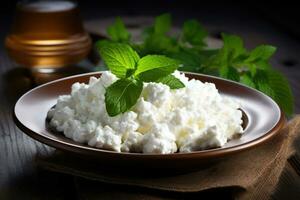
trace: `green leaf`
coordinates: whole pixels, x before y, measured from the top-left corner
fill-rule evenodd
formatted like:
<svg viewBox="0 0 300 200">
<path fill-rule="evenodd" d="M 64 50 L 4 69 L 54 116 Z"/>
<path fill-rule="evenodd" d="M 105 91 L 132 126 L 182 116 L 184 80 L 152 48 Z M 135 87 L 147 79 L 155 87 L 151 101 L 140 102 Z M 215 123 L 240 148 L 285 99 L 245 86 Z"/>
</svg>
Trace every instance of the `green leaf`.
<svg viewBox="0 0 300 200">
<path fill-rule="evenodd" d="M 225 68 L 225 66 L 221 68 L 220 71 L 220 76 L 224 78 L 239 82 L 240 79 L 238 71 L 233 67 L 229 66 L 229 67 L 226 66 Z"/>
<path fill-rule="evenodd" d="M 168 13 L 166 13 L 156 17 L 155 19 L 154 28 L 154 32 L 157 34 L 163 34 L 167 33 L 170 29 L 171 25 L 171 15 Z"/>
<path fill-rule="evenodd" d="M 169 76 L 166 76 L 156 80 L 156 82 L 159 82 L 169 86 L 171 90 L 172 89 L 177 89 L 185 87 L 185 85 L 177 78 L 172 75 L 167 75 Z"/>
<path fill-rule="evenodd" d="M 202 56 L 203 56 L 207 58 L 213 56 L 214 56 L 219 52 L 218 49 L 202 49 L 198 51 L 197 51 L 201 57 Z"/>
<path fill-rule="evenodd" d="M 269 84 L 270 83 L 264 82 L 259 82 L 257 85 L 257 89 L 269 96 L 275 100 L 275 94 L 273 90 Z"/>
<path fill-rule="evenodd" d="M 224 48 L 230 48 L 234 49 L 239 53 L 244 53 L 245 51 L 243 43 L 243 41 L 239 36 L 231 34 L 221 33 L 221 34 L 223 41 L 224 44 L 223 45 Z"/>
<path fill-rule="evenodd" d="M 179 65 L 178 61 L 161 55 L 149 55 L 144 57 L 139 60 L 137 70 L 136 70 L 134 75 L 141 80 L 147 82 L 151 82 L 155 81 L 160 78 L 168 75 L 175 71 L 179 66 Z"/>
<path fill-rule="evenodd" d="M 244 61 L 247 62 L 254 62 L 261 61 L 261 60 L 265 61 L 269 60 L 271 56 L 275 53 L 276 49 L 276 47 L 269 45 L 260 45 L 251 51 L 249 57 Z"/>
<path fill-rule="evenodd" d="M 131 36 L 129 32 L 127 31 L 123 22 L 120 17 L 117 17 L 114 23 L 115 24 L 110 25 L 107 29 L 107 33 L 110 37 L 112 41 L 119 42 L 127 42 L 129 41 Z"/>
<path fill-rule="evenodd" d="M 253 82 L 251 77 L 247 74 L 244 74 L 240 76 L 240 83 L 244 84 L 250 87 L 255 88 L 255 83 Z"/>
<path fill-rule="evenodd" d="M 255 64 L 251 63 L 250 63 L 246 65 L 248 68 L 249 72 L 250 72 L 252 77 L 255 76 L 257 70 L 257 66 Z"/>
<path fill-rule="evenodd" d="M 280 73 L 277 71 L 273 70 L 269 70 L 268 73 L 268 77 L 270 86 L 273 90 L 274 91 L 274 95 L 273 97 L 274 99 L 285 112 L 288 115 L 292 115 L 294 110 L 294 101 L 292 91 L 289 84 L 287 79 Z"/>
<path fill-rule="evenodd" d="M 150 35 L 154 33 L 154 28 L 152 25 L 151 27 L 147 27 L 143 29 L 141 34 L 143 39 L 145 39 L 150 36 Z"/>
<path fill-rule="evenodd" d="M 176 45 L 175 41 L 171 38 L 167 36 L 159 34 L 150 34 L 145 40 L 143 46 L 143 55 L 152 54 L 163 54 L 166 52 L 176 49 Z"/>
<path fill-rule="evenodd" d="M 279 72 L 278 71 L 269 69 L 270 70 L 257 70 L 256 76 L 254 77 L 254 81 L 256 84 L 257 89 L 258 89 L 274 99 L 287 115 L 289 115 L 293 114 L 294 106 L 294 101 L 292 92 L 288 82 L 286 78 Z"/>
<path fill-rule="evenodd" d="M 206 45 L 203 40 L 208 34 L 207 32 L 200 23 L 196 20 L 189 20 L 185 22 L 184 21 L 183 30 L 183 39 L 188 42 L 192 45 L 201 46 L 206 46 Z"/>
<path fill-rule="evenodd" d="M 255 64 L 256 68 L 259 69 L 267 69 L 265 70 L 270 69 L 272 68 L 270 64 L 269 65 L 269 61 L 265 60 L 260 60 L 262 61 L 257 61 Z"/>
<path fill-rule="evenodd" d="M 123 79 L 119 79 L 107 88 L 106 87 L 105 99 L 106 109 L 109 116 L 115 116 L 121 113 L 123 113 L 127 111 L 134 105 L 135 105 L 142 91 L 143 87 L 143 83 L 135 80 Z"/>
<path fill-rule="evenodd" d="M 222 32 L 223 46 L 215 55 L 214 55 L 210 57 L 210 62 L 208 62 L 208 66 L 209 65 L 217 66 L 221 68 L 220 70 L 223 71 L 228 69 L 225 69 L 229 66 L 230 66 L 234 67 L 236 63 L 239 66 L 244 65 L 243 60 L 246 58 L 247 54 L 246 50 L 244 47 L 243 42 L 241 38 L 235 35 L 231 35 L 223 33 Z M 224 77 L 223 72 L 221 72 L 222 77 Z"/>
<path fill-rule="evenodd" d="M 269 84 L 268 73 L 266 70 L 257 70 L 257 71 L 253 79 L 253 81 L 255 84 L 257 89 L 271 97 L 274 98 L 274 92 L 272 88 L 271 88 Z"/>
<path fill-rule="evenodd" d="M 141 55 L 154 54 L 163 54 L 166 52 L 171 51 L 175 51 L 177 47 L 176 46 L 177 40 L 165 34 L 170 30 L 171 24 L 171 15 L 167 13 L 159 16 L 155 18 L 155 21 L 153 26 L 145 28 L 142 33 L 143 38 L 144 40 L 142 44 L 139 49 L 139 51 Z"/>
<path fill-rule="evenodd" d="M 128 45 L 127 44 L 115 43 L 114 43 L 101 42 L 96 44 L 100 52 L 100 54 L 106 65 L 111 71 L 115 75 L 120 78 L 124 78 L 127 77 L 127 70 L 132 70 L 136 68 L 136 65 L 139 60 L 140 59 L 138 54 Z"/>
<path fill-rule="evenodd" d="M 199 72 L 203 66 L 204 61 L 206 58 L 206 56 L 202 56 L 198 54 L 199 53 L 191 49 L 185 49 L 181 48 L 178 52 L 173 52 L 166 54 L 170 57 L 174 59 L 177 59 L 182 66 L 181 66 L 180 70 L 184 71 L 188 71 Z"/>
<path fill-rule="evenodd" d="M 224 42 L 223 47 L 224 53 L 228 56 L 230 56 L 230 60 L 232 60 L 236 58 L 242 54 L 246 53 L 246 49 L 244 48 L 243 41 L 241 38 L 235 35 L 231 35 L 223 33 L 222 32 L 223 44 Z"/>
</svg>

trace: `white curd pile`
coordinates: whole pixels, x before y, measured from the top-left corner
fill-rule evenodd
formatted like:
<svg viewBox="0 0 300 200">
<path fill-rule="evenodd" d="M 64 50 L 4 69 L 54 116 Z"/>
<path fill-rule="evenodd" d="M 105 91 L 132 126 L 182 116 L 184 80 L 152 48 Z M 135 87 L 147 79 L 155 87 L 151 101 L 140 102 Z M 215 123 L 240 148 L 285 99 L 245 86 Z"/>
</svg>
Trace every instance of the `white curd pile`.
<svg viewBox="0 0 300 200">
<path fill-rule="evenodd" d="M 48 112 L 48 118 L 50 118 L 50 125 L 58 131 L 63 132 L 65 136 L 77 142 L 85 143 L 93 147 L 120 152 L 131 152 L 154 153 L 165 154 L 179 152 L 189 152 L 222 146 L 236 135 L 243 133 L 242 122 L 242 113 L 239 109 L 239 104 L 231 99 L 227 98 L 221 96 L 213 83 L 203 83 L 198 80 L 190 80 L 177 70 L 173 75 L 181 80 L 185 84 L 184 88 L 171 90 L 168 86 L 160 83 L 144 83 L 143 91 L 135 106 L 129 111 L 111 118 L 107 113 L 105 105 L 105 88 L 117 80 L 116 76 L 106 70 L 99 79 L 91 76 L 89 84 L 79 83 L 72 84 L 72 91 L 70 95 L 59 96 L 56 106 Z"/>
</svg>

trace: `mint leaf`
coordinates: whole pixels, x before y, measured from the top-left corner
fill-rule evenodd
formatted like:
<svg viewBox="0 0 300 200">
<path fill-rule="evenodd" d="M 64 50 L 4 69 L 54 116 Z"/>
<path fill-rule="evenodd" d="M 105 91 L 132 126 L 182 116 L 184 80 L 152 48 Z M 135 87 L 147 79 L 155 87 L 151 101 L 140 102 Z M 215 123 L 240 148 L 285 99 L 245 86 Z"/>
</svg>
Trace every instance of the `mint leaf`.
<svg viewBox="0 0 300 200">
<path fill-rule="evenodd" d="M 170 30 L 171 24 L 171 15 L 169 14 L 164 14 L 155 18 L 155 21 L 153 26 L 145 28 L 143 31 L 142 35 L 144 39 L 144 41 L 140 46 L 139 51 L 141 55 L 154 54 L 164 54 L 164 52 L 172 51 L 176 51 L 177 48 L 176 39 L 165 34 Z"/>
<path fill-rule="evenodd" d="M 244 53 L 246 51 L 243 44 L 243 41 L 239 36 L 230 34 L 223 33 L 221 34 L 223 41 L 223 47 L 229 49 L 230 49 L 230 48 L 235 50 L 238 54 Z"/>
<path fill-rule="evenodd" d="M 188 42 L 192 45 L 200 46 L 206 46 L 206 45 L 203 40 L 208 34 L 207 32 L 197 20 L 189 20 L 185 22 L 184 21 L 183 30 L 183 39 Z"/>
<path fill-rule="evenodd" d="M 185 85 L 177 78 L 172 75 L 168 75 L 168 76 L 163 77 L 156 80 L 156 82 L 159 82 L 169 86 L 171 90 L 172 89 L 179 89 L 185 87 Z"/>
<path fill-rule="evenodd" d="M 169 30 L 170 32 L 171 24 L 171 15 L 168 13 L 166 13 L 156 17 L 155 20 L 154 25 L 149 27 L 147 27 L 142 31 L 142 35 L 145 40 L 148 36 L 149 37 L 154 34 L 157 35 L 161 35 L 159 36 L 165 35 Z"/>
<path fill-rule="evenodd" d="M 273 98 L 274 96 L 274 92 L 270 86 L 269 83 L 268 74 L 266 70 L 257 70 L 257 71 L 253 79 L 254 82 L 256 86 L 256 88 L 269 96 Z"/>
<path fill-rule="evenodd" d="M 274 93 L 274 99 L 285 112 L 289 115 L 293 114 L 294 106 L 294 101 L 291 88 L 290 87 L 288 81 L 282 74 L 277 71 L 273 70 L 269 70 L 268 72 L 268 76 L 270 87 L 273 89 Z"/>
<path fill-rule="evenodd" d="M 242 83 L 250 87 L 255 88 L 255 84 L 252 80 L 252 79 L 249 75 L 245 74 L 244 74 L 240 76 L 240 83 Z"/>
<path fill-rule="evenodd" d="M 172 59 L 165 56 L 157 55 L 149 55 L 144 57 L 139 60 L 137 70 L 136 70 L 134 75 L 141 80 L 145 82 L 151 82 L 155 81 L 160 78 L 168 75 L 175 71 L 178 68 L 179 64 L 177 60 Z"/>
<path fill-rule="evenodd" d="M 171 38 L 165 35 L 158 34 L 154 33 L 155 34 L 150 34 L 145 40 L 142 46 L 142 55 L 153 54 L 162 54 L 169 51 L 177 51 L 174 49 L 178 48 L 176 46 L 176 42 Z"/>
<path fill-rule="evenodd" d="M 281 73 L 275 70 L 269 70 L 257 70 L 257 72 L 254 78 L 254 81 L 256 85 L 257 89 L 258 89 L 266 94 L 275 100 L 278 104 L 284 111 L 287 115 L 289 115 L 293 114 L 294 106 L 294 101 L 291 89 L 287 80 Z"/>
<path fill-rule="evenodd" d="M 216 54 L 211 56 L 208 63 L 207 64 L 208 66 L 212 65 L 213 66 L 223 67 L 224 69 L 225 71 L 228 66 L 234 66 L 234 63 L 238 63 L 240 64 L 245 58 L 246 50 L 243 45 L 243 42 L 241 38 L 235 35 L 231 35 L 223 33 L 222 34 L 223 42 L 223 46 Z M 219 73 L 222 74 L 224 73 Z"/>
<path fill-rule="evenodd" d="M 129 41 L 131 36 L 129 32 L 127 31 L 123 22 L 120 17 L 117 17 L 114 23 L 107 28 L 107 32 L 110 37 L 112 41 L 119 42 L 127 42 Z"/>
<path fill-rule="evenodd" d="M 246 53 L 246 49 L 244 47 L 243 42 L 241 38 L 235 35 L 231 35 L 223 33 L 222 32 L 223 44 L 223 53 L 228 57 L 228 61 L 232 61 L 237 58 L 242 54 Z"/>
<path fill-rule="evenodd" d="M 107 88 L 106 87 L 105 99 L 106 109 L 109 116 L 115 116 L 121 113 L 123 113 L 130 109 L 133 105 L 135 105 L 142 91 L 143 87 L 143 83 L 135 80 L 123 79 L 119 79 Z"/>
<path fill-rule="evenodd" d="M 128 76 L 127 70 L 131 71 L 136 68 L 136 65 L 139 60 L 139 56 L 130 46 L 126 44 L 115 43 L 99 42 L 101 43 L 97 43 L 97 48 L 99 49 L 100 53 L 100 54 L 106 65 L 112 72 L 114 74 L 118 77 L 120 78 L 124 78 Z"/>
<path fill-rule="evenodd" d="M 154 32 L 157 34 L 163 34 L 167 33 L 170 29 L 171 25 L 171 15 L 168 13 L 167 13 L 156 17 L 155 19 L 154 28 Z"/>
<path fill-rule="evenodd" d="M 150 36 L 150 35 L 154 33 L 154 28 L 152 25 L 151 27 L 147 27 L 143 29 L 141 35 L 143 39 L 145 39 Z"/>
<path fill-rule="evenodd" d="M 269 84 L 268 82 L 261 82 L 257 83 L 257 89 L 264 93 L 272 98 L 273 98 L 274 101 L 275 99 L 274 100 L 275 95 L 275 94 L 273 90 Z"/>
<path fill-rule="evenodd" d="M 224 78 L 239 82 L 240 79 L 238 71 L 233 67 L 229 66 L 223 66 L 220 70 L 220 76 Z"/>
<path fill-rule="evenodd" d="M 270 65 L 268 60 L 259 60 L 261 61 L 257 61 L 256 60 L 255 65 L 257 69 L 271 69 L 271 65 Z"/>
<path fill-rule="evenodd" d="M 249 53 L 248 57 L 243 59 L 244 60 L 238 61 L 241 62 L 237 65 L 246 66 L 247 66 L 253 77 L 256 73 L 257 69 L 262 69 L 266 70 L 267 69 L 271 69 L 269 62 L 270 57 L 275 53 L 276 49 L 276 48 L 270 45 L 260 45 L 254 49 Z"/>
<path fill-rule="evenodd" d="M 191 49 L 185 49 L 181 48 L 178 52 L 171 52 L 167 54 L 170 57 L 179 61 L 179 62 L 182 66 L 181 65 L 181 70 L 186 71 L 200 72 L 203 66 L 203 63 L 206 58 L 206 56 L 199 56 L 198 52 L 195 51 Z"/>
<path fill-rule="evenodd" d="M 270 45 L 260 45 L 251 51 L 249 57 L 244 61 L 246 62 L 250 62 L 265 61 L 269 60 L 271 56 L 275 53 L 276 49 L 277 48 Z"/>
</svg>

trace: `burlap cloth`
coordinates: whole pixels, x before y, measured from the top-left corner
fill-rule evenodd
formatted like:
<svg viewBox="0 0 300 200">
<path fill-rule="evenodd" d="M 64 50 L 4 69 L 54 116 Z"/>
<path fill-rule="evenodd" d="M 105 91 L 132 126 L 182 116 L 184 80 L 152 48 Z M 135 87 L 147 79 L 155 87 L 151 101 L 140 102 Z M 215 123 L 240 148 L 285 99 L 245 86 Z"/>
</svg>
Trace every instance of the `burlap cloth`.
<svg viewBox="0 0 300 200">
<path fill-rule="evenodd" d="M 48 157 L 38 157 L 37 164 L 44 169 L 67 174 L 74 176 L 77 192 L 80 198 L 85 199 L 178 199 L 212 197 L 218 197 L 224 199 L 269 199 L 278 181 L 280 175 L 287 162 L 287 160 L 295 151 L 293 142 L 299 134 L 300 126 L 300 116 L 296 116 L 275 136 L 269 141 L 255 148 L 239 153 L 221 161 L 207 168 L 194 172 L 184 173 L 165 176 L 149 176 L 149 170 L 137 175 L 127 174 L 122 168 L 115 170 L 99 170 L 99 164 L 81 162 L 78 159 L 71 156 L 67 156 L 62 153 L 56 153 L 52 156 Z"/>
</svg>

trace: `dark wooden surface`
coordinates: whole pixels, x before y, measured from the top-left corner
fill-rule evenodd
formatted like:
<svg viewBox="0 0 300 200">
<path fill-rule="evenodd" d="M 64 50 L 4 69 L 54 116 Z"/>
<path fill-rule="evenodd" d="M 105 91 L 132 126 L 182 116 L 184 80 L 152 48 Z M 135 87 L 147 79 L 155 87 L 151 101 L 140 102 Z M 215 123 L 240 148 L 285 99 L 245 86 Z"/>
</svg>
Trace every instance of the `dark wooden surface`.
<svg viewBox="0 0 300 200">
<path fill-rule="evenodd" d="M 4 37 L 7 32 L 9 24 L 0 19 L 1 25 L 0 42 L 1 40 L 0 53 L 0 157 L 0 199 L 79 199 L 75 191 L 75 186 L 72 178 L 67 176 L 39 170 L 35 165 L 34 160 L 37 154 L 47 154 L 54 150 L 30 138 L 21 132 L 14 124 L 12 120 L 12 112 L 13 106 L 18 97 L 26 91 L 40 83 L 52 79 L 48 75 L 40 76 L 34 76 L 26 70 L 15 65 L 6 55 L 3 43 Z M 220 31 L 229 31 L 240 35 L 245 38 L 247 47 L 252 47 L 258 44 L 265 43 L 273 44 L 278 47 L 278 51 L 272 61 L 273 66 L 283 72 L 287 77 L 292 86 L 293 91 L 295 98 L 295 113 L 300 113 L 300 41 L 264 20 L 257 20 L 246 15 L 238 18 L 228 18 L 224 24 L 224 19 L 212 17 L 213 15 L 202 16 L 201 20 L 212 32 L 217 39 Z M 300 181 L 299 177 L 290 166 L 284 172 L 274 195 L 274 199 L 299 199 L 300 187 Z M 69 72 L 65 72 L 63 75 L 74 73 L 78 73 L 86 71 L 79 67 L 74 67 L 75 71 Z"/>
</svg>

